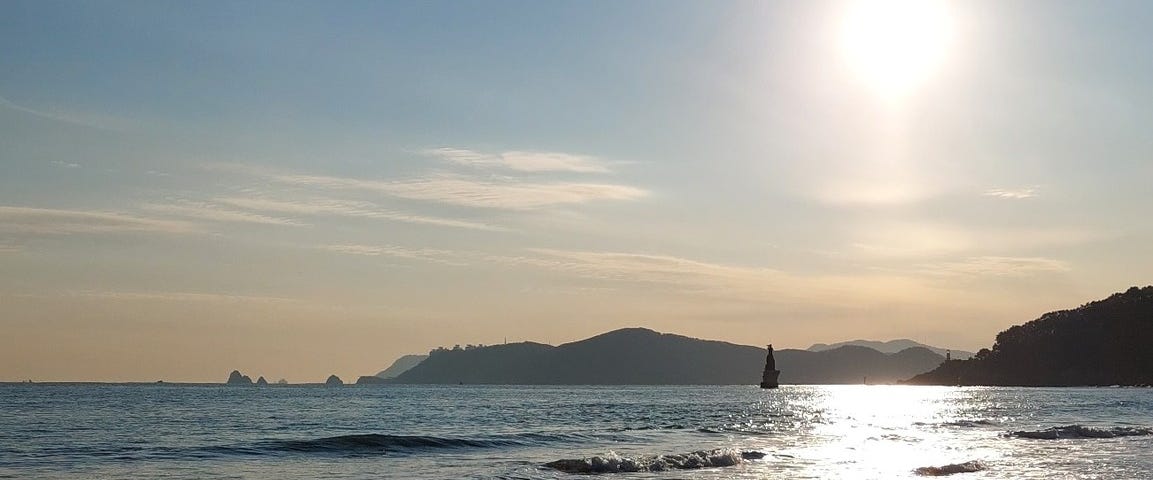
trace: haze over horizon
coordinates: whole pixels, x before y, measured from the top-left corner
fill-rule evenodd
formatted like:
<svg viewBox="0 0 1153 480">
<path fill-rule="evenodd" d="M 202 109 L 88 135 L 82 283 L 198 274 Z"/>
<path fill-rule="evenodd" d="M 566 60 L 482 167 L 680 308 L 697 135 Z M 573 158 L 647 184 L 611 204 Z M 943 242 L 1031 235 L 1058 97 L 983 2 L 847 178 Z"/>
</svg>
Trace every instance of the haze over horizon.
<svg viewBox="0 0 1153 480">
<path fill-rule="evenodd" d="M 1051 1 L 637 1 L 595 5 L 578 2 L 103 2 L 16 0 L 0 7 L 0 151 L 0 381 L 223 381 L 232 369 L 273 381 L 320 382 L 333 372 L 347 381 L 382 370 L 398 357 L 444 346 L 528 340 L 557 345 L 632 325 L 704 339 L 791 349 L 855 339 L 910 339 L 936 346 L 978 351 L 1003 328 L 1152 282 L 1153 138 L 1145 131 L 1153 121 L 1152 3 Z"/>
</svg>

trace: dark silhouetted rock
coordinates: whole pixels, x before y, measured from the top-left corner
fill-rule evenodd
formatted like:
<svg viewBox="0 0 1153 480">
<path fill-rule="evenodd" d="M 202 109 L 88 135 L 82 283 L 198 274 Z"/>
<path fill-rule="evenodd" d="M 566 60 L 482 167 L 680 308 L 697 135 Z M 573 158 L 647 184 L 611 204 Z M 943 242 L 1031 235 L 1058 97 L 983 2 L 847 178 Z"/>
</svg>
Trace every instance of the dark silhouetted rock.
<svg viewBox="0 0 1153 480">
<path fill-rule="evenodd" d="M 260 376 L 256 382 L 256 385 L 261 386 L 266 386 L 269 384 L 268 383 L 263 376 Z"/>
<path fill-rule="evenodd" d="M 338 376 L 334 375 L 330 375 L 327 379 L 325 383 L 326 386 L 341 386 L 345 384 Z"/>
<path fill-rule="evenodd" d="M 439 349 L 432 352 L 429 358 L 387 383 L 438 384 L 599 384 L 603 385 L 646 384 L 670 385 L 683 384 L 709 385 L 738 384 L 757 385 L 761 380 L 766 360 L 764 348 L 697 339 L 639 328 L 627 328 L 558 346 L 527 342 L 466 349 Z M 866 375 L 871 383 L 891 383 L 930 370 L 943 362 L 943 357 L 923 348 L 914 348 L 888 355 L 866 347 L 846 346 L 822 352 L 788 349 L 774 351 L 780 384 L 859 384 Z"/>
<path fill-rule="evenodd" d="M 239 371 L 235 370 L 230 373 L 230 374 L 226 384 L 231 385 L 252 385 L 253 383 L 250 377 L 242 375 Z"/>
<path fill-rule="evenodd" d="M 377 376 L 360 376 L 355 383 L 358 385 L 366 385 L 385 384 L 389 383 L 387 379 L 381 378 Z"/>
<path fill-rule="evenodd" d="M 992 349 L 982 349 L 971 359 L 945 362 L 933 371 L 913 377 L 907 383 L 945 385 L 1044 386 L 1119 385 L 1153 385 L 1153 359 L 1149 347 L 1153 342 L 1153 285 L 1142 288 L 1133 287 L 1125 292 L 1069 310 L 1051 312 L 1025 324 L 1012 327 L 998 334 Z"/>
<path fill-rule="evenodd" d="M 404 355 L 393 362 L 393 364 L 386 369 L 376 374 L 375 376 L 384 379 L 393 378 L 416 366 L 421 362 L 428 358 L 428 355 Z"/>
</svg>

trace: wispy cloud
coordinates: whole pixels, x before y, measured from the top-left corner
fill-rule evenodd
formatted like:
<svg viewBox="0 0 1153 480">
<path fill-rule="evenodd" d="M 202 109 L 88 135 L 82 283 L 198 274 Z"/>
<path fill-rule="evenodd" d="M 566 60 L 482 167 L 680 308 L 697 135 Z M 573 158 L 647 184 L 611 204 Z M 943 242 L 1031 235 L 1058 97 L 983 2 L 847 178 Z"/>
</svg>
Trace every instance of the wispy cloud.
<svg viewBox="0 0 1153 480">
<path fill-rule="evenodd" d="M 81 168 L 81 164 L 65 162 L 57 160 L 54 160 L 49 163 L 54 166 L 64 168 Z"/>
<path fill-rule="evenodd" d="M 103 291 L 85 290 L 59 293 L 58 296 L 89 298 L 129 301 L 154 301 L 204 303 L 225 303 L 229 304 L 244 303 L 269 303 L 300 304 L 305 303 L 301 300 L 285 297 L 224 294 L 189 292 L 155 292 L 133 291 Z"/>
<path fill-rule="evenodd" d="M 907 222 L 885 222 L 863 225 L 850 235 L 856 240 L 851 244 L 857 253 L 872 257 L 928 257 L 946 255 L 958 255 L 1033 249 L 1043 247 L 1076 245 L 1093 242 L 1112 236 L 1113 232 L 1063 227 L 1036 228 L 1032 227 L 1003 227 L 999 228 L 977 227 L 944 223 L 911 221 Z"/>
<path fill-rule="evenodd" d="M 282 184 L 330 190 L 356 190 L 374 192 L 398 198 L 480 208 L 526 210 L 557 206 L 582 204 L 600 201 L 627 201 L 640 199 L 650 195 L 647 190 L 627 185 L 591 182 L 537 181 L 501 176 L 478 177 L 447 173 L 439 173 L 415 178 L 395 180 L 378 180 L 283 172 L 261 167 L 231 164 L 212 164 L 205 167 L 251 175 Z"/>
<path fill-rule="evenodd" d="M 4 244 L 0 243 L 0 254 L 5 253 L 12 253 L 24 251 L 24 247 L 22 245 Z"/>
<path fill-rule="evenodd" d="M 451 163 L 478 168 L 501 168 L 526 172 L 567 172 L 590 173 L 607 173 L 611 171 L 603 162 L 595 157 L 555 152 L 510 151 L 498 153 L 484 153 L 466 149 L 452 148 L 436 148 L 422 151 L 424 154 L 440 158 Z"/>
<path fill-rule="evenodd" d="M 414 249 L 391 245 L 322 245 L 320 249 L 344 254 L 368 256 L 378 256 L 426 261 L 448 265 L 463 266 L 468 264 L 460 260 L 462 255 L 452 251 L 426 248 Z"/>
<path fill-rule="evenodd" d="M 566 182 L 540 183 L 525 182 L 513 179 L 479 180 L 456 176 L 445 175 L 425 179 L 391 182 L 386 189 L 389 194 L 404 198 L 441 202 L 463 206 L 510 209 L 530 209 L 557 205 L 580 204 L 596 201 L 619 201 L 640 199 L 648 194 L 645 190 L 623 185 Z"/>
<path fill-rule="evenodd" d="M 216 222 L 249 223 L 290 226 L 301 226 L 306 224 L 290 219 L 257 214 L 229 209 L 218 205 L 201 202 L 185 202 L 177 204 L 146 204 L 141 207 L 145 210 L 168 215 L 206 220 Z"/>
<path fill-rule="evenodd" d="M 648 192 L 642 189 L 623 185 L 567 182 L 538 183 L 509 178 L 477 179 L 458 175 L 444 174 L 417 179 L 390 181 L 365 180 L 341 177 L 293 174 L 277 174 L 272 179 L 285 183 L 335 189 L 353 189 L 374 191 L 401 198 L 444 203 L 461 206 L 504 209 L 527 209 L 610 200 L 634 200 L 647 196 Z"/>
<path fill-rule="evenodd" d="M 679 295 L 698 295 L 748 303 L 851 305 L 858 306 L 890 301 L 919 302 L 927 288 L 911 278 L 887 275 L 847 276 L 803 276 L 769 268 L 714 263 L 672 256 L 637 253 L 581 251 L 546 249 L 529 249 L 529 255 L 515 256 L 484 256 L 485 261 L 517 266 L 527 266 L 555 271 L 581 278 L 603 281 L 638 283 Z"/>
<path fill-rule="evenodd" d="M 1029 276 L 1048 273 L 1058 273 L 1071 271 L 1069 264 L 1061 260 L 1037 257 L 1019 257 L 982 256 L 968 258 L 961 261 L 920 265 L 920 270 L 926 273 L 937 275 L 1006 276 Z"/>
<path fill-rule="evenodd" d="M 194 225 L 184 221 L 149 218 L 114 212 L 0 206 L 0 231 L 19 233 L 48 234 L 132 232 L 157 232 L 176 233 L 191 232 L 196 230 Z"/>
<path fill-rule="evenodd" d="M 4 97 L 0 97 L 0 107 L 21 112 L 43 118 L 70 124 L 105 130 L 118 131 L 124 131 L 133 128 L 133 123 L 122 118 L 107 115 L 83 112 L 67 111 L 56 109 L 49 110 L 32 108 L 15 103 Z"/>
<path fill-rule="evenodd" d="M 535 253 L 566 260 L 552 266 L 559 269 L 597 278 L 642 281 L 658 283 L 696 284 L 704 280 L 708 283 L 720 280 L 730 280 L 752 277 L 764 278 L 781 276 L 781 272 L 769 269 L 730 266 L 670 256 L 633 253 L 577 251 L 546 249 L 531 249 Z"/>
<path fill-rule="evenodd" d="M 261 198 L 226 197 L 214 199 L 217 202 L 255 211 L 274 212 L 293 215 L 330 215 L 365 218 L 448 227 L 492 231 L 506 231 L 504 227 L 482 223 L 448 218 L 412 214 L 385 209 L 369 202 L 314 198 L 290 201 Z"/>
<path fill-rule="evenodd" d="M 986 196 L 1009 199 L 1024 199 L 1037 197 L 1039 188 L 1035 186 L 1013 189 L 996 188 L 987 190 L 982 194 Z"/>
</svg>

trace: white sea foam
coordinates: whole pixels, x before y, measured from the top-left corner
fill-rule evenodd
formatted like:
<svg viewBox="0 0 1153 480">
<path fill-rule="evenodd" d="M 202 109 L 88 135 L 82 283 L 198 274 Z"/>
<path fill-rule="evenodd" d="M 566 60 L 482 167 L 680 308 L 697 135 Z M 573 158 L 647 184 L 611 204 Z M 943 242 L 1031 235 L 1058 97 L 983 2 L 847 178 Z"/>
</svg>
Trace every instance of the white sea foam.
<svg viewBox="0 0 1153 480">
<path fill-rule="evenodd" d="M 650 472 L 732 466 L 740 463 L 747 459 L 757 459 L 765 457 L 763 453 L 752 451 L 743 452 L 733 449 L 713 449 L 681 454 L 661 455 L 650 457 L 628 457 L 611 452 L 603 456 L 597 456 L 581 459 L 564 459 L 544 464 L 547 467 L 568 473 L 586 474 L 609 473 Z"/>
</svg>

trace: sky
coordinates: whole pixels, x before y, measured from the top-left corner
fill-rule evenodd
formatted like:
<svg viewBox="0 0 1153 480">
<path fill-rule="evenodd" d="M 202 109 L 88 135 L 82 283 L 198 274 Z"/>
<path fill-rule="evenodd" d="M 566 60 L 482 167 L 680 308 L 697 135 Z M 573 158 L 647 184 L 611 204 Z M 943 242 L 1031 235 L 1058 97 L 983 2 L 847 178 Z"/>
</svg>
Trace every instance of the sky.
<svg viewBox="0 0 1153 480">
<path fill-rule="evenodd" d="M 0 380 L 223 381 L 231 370 L 299 383 L 374 374 L 400 356 L 444 346 L 529 341 L 558 344 L 629 326 L 742 344 L 797 348 L 843 340 L 908 338 L 943 347 L 977 350 L 1008 326 L 1152 282 L 1153 225 L 1146 210 L 1153 200 L 1153 55 L 1153 3 L 1140 1 L 986 0 L 948 2 L 882 1 L 376 2 L 268 1 L 230 2 L 15 0 L 0 6 Z"/>
</svg>

